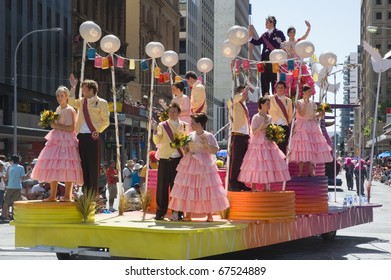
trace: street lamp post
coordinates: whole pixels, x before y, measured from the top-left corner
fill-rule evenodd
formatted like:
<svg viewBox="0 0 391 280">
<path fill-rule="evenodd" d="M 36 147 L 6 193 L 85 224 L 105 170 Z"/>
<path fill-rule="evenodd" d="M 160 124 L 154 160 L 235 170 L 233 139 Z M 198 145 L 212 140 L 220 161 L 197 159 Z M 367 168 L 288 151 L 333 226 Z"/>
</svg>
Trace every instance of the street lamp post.
<svg viewBox="0 0 391 280">
<path fill-rule="evenodd" d="M 375 33 L 380 29 L 391 30 L 391 27 L 374 26 L 367 26 L 366 30 L 371 33 Z"/>
<path fill-rule="evenodd" d="M 19 41 L 15 49 L 14 54 L 14 106 L 13 127 L 13 153 L 16 154 L 17 152 L 17 55 L 18 49 L 23 40 L 30 35 L 35 33 L 42 32 L 55 32 L 62 31 L 62 29 L 60 28 L 52 28 L 48 29 L 44 29 L 34 30 L 24 35 Z"/>
</svg>

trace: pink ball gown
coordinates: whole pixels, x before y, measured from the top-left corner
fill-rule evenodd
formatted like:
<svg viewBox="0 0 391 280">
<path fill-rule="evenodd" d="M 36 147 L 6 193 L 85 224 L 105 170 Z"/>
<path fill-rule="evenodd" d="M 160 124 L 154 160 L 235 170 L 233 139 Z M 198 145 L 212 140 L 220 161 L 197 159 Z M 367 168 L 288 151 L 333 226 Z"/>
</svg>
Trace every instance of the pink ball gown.
<svg viewBox="0 0 391 280">
<path fill-rule="evenodd" d="M 243 160 L 238 178 L 239 181 L 250 184 L 252 183 L 261 184 L 265 184 L 275 182 L 287 181 L 291 179 L 286 161 L 284 153 L 280 150 L 275 142 L 270 140 L 266 136 L 266 128 L 254 135 L 252 131 L 262 125 L 269 124 L 271 123 L 271 116 L 269 115 L 263 116 L 258 113 L 253 116 L 251 123 L 251 132 L 249 146 Z"/>
<path fill-rule="evenodd" d="M 314 164 L 330 162 L 333 160 L 331 153 L 331 149 L 322 133 L 321 129 L 317 120 L 316 119 L 316 112 L 317 106 L 314 101 L 310 100 L 305 109 L 303 117 L 298 112 L 296 115 L 296 120 L 293 135 L 291 141 L 291 150 L 289 160 L 291 162 L 310 162 Z M 304 100 L 302 99 L 297 102 L 297 106 L 304 107 Z"/>
<path fill-rule="evenodd" d="M 78 142 L 75 131 L 69 132 L 53 129 L 44 137 L 47 141 L 44 148 L 39 155 L 37 163 L 33 169 L 31 177 L 39 181 L 44 182 L 58 181 L 63 182 L 73 182 L 79 185 L 83 185 L 83 175 L 81 166 L 81 162 L 78 150 Z M 60 116 L 58 120 L 58 124 L 69 125 L 72 123 L 72 118 L 76 124 L 76 111 L 69 105 L 63 110 L 60 106 L 55 110 Z"/>
<path fill-rule="evenodd" d="M 171 198 L 168 208 L 178 211 L 197 213 L 211 213 L 229 208 L 229 204 L 226 193 L 219 175 L 217 166 L 215 162 L 216 158 L 203 148 L 200 142 L 200 137 L 206 137 L 209 144 L 218 147 L 217 141 L 212 134 L 206 131 L 199 137 L 194 131 L 190 133 L 192 140 L 189 144 L 190 151 L 182 158 L 177 168 L 178 173 L 176 175 L 173 188 L 170 194 Z"/>
</svg>

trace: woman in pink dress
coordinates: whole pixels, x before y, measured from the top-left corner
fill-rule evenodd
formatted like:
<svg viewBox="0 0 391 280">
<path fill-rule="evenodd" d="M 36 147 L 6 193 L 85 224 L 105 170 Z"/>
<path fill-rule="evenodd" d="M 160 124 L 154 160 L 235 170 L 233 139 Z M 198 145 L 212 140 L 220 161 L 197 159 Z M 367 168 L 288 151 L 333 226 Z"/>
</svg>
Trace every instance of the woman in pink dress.
<svg viewBox="0 0 391 280">
<path fill-rule="evenodd" d="M 186 212 L 186 216 L 183 221 L 191 221 L 192 217 L 192 213 L 207 213 L 207 222 L 213 222 L 212 212 L 221 211 L 227 209 L 229 205 L 226 193 L 221 181 L 215 161 L 216 161 L 215 155 L 219 148 L 216 140 L 212 134 L 204 130 L 208 117 L 203 113 L 196 113 L 191 116 L 192 119 L 191 124 L 193 130 L 190 134 L 191 140 L 187 147 L 183 150 L 187 153 L 181 160 L 177 168 L 178 173 L 175 178 L 174 185 L 170 195 L 171 199 L 168 208 L 178 211 Z"/>
<path fill-rule="evenodd" d="M 290 180 L 290 176 L 284 153 L 282 152 L 274 141 L 270 140 L 266 137 L 266 129 L 268 125 L 272 123 L 272 117 L 266 113 L 270 110 L 270 100 L 267 98 L 260 98 L 258 101 L 258 107 L 259 113 L 254 115 L 251 122 L 251 130 L 249 146 L 243 160 L 238 178 L 239 181 L 252 185 L 252 190 L 256 191 L 256 184 L 265 184 L 265 190 L 270 192 L 270 183 L 275 182 L 281 182 Z"/>
<path fill-rule="evenodd" d="M 325 114 L 321 112 L 316 113 L 317 105 L 313 100 L 309 100 L 312 94 L 311 87 L 307 85 L 303 85 L 303 98 L 296 102 L 296 108 L 297 112 L 293 135 L 291 141 L 291 148 L 289 157 L 289 161 L 298 163 L 299 170 L 298 177 L 302 176 L 303 164 L 306 163 L 307 165 L 308 176 L 315 176 L 314 171 L 314 164 L 330 162 L 333 160 L 331 153 L 331 149 L 322 133 L 318 120 L 320 118 Z"/>
<path fill-rule="evenodd" d="M 69 90 L 64 86 L 60 86 L 56 92 L 56 97 L 59 104 L 55 112 L 60 115 L 59 119 L 51 124 L 52 130 L 44 137 L 47 141 L 44 148 L 38 157 L 38 161 L 33 170 L 31 177 L 42 182 L 50 182 L 50 196 L 42 201 L 51 202 L 56 201 L 58 182 L 65 182 L 65 193 L 61 201 L 72 201 L 72 187 L 73 183 L 83 186 L 83 175 L 81 166 L 81 162 L 78 150 L 78 141 L 74 130 L 76 122 L 76 113 L 74 109 L 67 104 L 69 94 Z"/>
<path fill-rule="evenodd" d="M 191 123 L 190 110 L 191 106 L 190 102 L 190 98 L 186 95 L 183 94 L 184 87 L 184 83 L 182 82 L 177 82 L 172 85 L 172 93 L 174 96 L 171 102 L 172 103 L 174 102 L 179 104 L 180 108 L 181 108 L 181 112 L 179 116 L 179 119 L 189 124 Z"/>
</svg>

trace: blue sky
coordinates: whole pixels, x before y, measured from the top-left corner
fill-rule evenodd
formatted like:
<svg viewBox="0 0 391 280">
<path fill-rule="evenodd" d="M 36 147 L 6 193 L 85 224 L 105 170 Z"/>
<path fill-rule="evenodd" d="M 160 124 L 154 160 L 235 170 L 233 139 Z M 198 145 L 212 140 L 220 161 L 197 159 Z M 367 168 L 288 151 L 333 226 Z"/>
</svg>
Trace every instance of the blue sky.
<svg viewBox="0 0 391 280">
<path fill-rule="evenodd" d="M 360 43 L 360 0 L 332 0 L 324 1 L 302 0 L 289 1 L 287 0 L 272 0 L 268 1 L 262 0 L 250 0 L 252 7 L 252 15 L 250 19 L 257 30 L 258 34 L 265 31 L 265 18 L 269 15 L 275 16 L 277 20 L 277 28 L 283 31 L 285 35 L 289 26 L 294 26 L 296 29 L 296 39 L 304 34 L 306 30 L 305 19 L 311 22 L 311 32 L 307 40 L 311 41 L 315 46 L 315 53 L 318 57 L 322 52 L 331 51 L 337 55 L 338 59 L 338 63 L 342 63 L 349 54 L 357 51 L 357 47 Z M 342 97 L 343 93 L 342 86 L 340 90 L 337 94 L 337 103 L 342 103 Z M 328 102 L 332 103 L 334 99 L 333 94 L 328 93 Z M 337 74 L 337 82 L 342 82 L 342 73 Z M 333 83 L 333 79 L 330 77 L 328 82 Z M 333 69 L 338 71 L 341 67 Z M 323 68 L 319 65 L 319 69 Z"/>
</svg>

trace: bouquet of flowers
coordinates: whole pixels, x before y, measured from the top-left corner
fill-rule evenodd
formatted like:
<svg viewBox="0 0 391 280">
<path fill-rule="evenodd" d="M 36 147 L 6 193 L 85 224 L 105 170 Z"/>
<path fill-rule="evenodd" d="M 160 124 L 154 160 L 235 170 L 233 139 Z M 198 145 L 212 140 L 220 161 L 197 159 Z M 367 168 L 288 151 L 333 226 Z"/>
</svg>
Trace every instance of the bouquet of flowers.
<svg viewBox="0 0 391 280">
<path fill-rule="evenodd" d="M 165 121 L 169 119 L 168 113 L 168 109 L 166 109 L 164 110 L 159 113 L 158 112 L 158 116 L 159 122 L 161 122 Z"/>
<path fill-rule="evenodd" d="M 285 132 L 283 128 L 277 125 L 273 124 L 269 124 L 266 129 L 266 137 L 270 140 L 276 142 L 276 144 L 278 144 L 284 141 L 285 137 L 286 137 Z"/>
<path fill-rule="evenodd" d="M 330 108 L 332 107 L 327 103 L 320 103 L 322 104 L 318 104 L 320 105 L 318 106 L 316 111 L 318 112 L 322 112 L 324 113 L 326 112 L 331 113 L 334 111 Z"/>
<path fill-rule="evenodd" d="M 190 136 L 183 133 L 178 133 L 180 134 L 174 134 L 174 141 L 170 143 L 170 146 L 173 148 L 181 148 L 185 146 L 191 141 L 191 137 Z"/>
<path fill-rule="evenodd" d="M 52 122 L 58 119 L 60 115 L 57 113 L 50 110 L 45 110 L 40 113 L 40 121 L 38 124 L 39 127 L 45 128 L 49 127 Z"/>
</svg>

